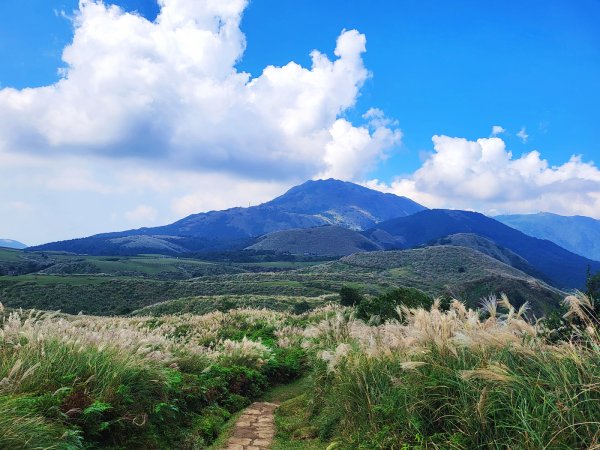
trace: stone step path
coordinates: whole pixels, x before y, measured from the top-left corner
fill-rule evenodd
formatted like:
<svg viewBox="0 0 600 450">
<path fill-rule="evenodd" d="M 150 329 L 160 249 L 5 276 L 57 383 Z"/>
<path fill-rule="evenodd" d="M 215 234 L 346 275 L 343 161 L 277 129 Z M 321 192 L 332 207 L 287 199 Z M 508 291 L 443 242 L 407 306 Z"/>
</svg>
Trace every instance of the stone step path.
<svg viewBox="0 0 600 450">
<path fill-rule="evenodd" d="M 267 402 L 255 402 L 247 408 L 237 421 L 231 438 L 229 440 L 224 450 L 266 450 L 271 447 L 275 433 L 274 412 L 279 405 Z"/>
</svg>

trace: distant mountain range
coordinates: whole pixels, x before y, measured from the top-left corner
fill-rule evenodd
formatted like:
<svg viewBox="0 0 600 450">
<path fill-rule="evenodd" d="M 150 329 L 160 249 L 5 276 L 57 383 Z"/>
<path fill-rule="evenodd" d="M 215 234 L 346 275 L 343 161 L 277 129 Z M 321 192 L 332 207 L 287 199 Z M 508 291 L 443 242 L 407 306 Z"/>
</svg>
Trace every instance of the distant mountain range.
<svg viewBox="0 0 600 450">
<path fill-rule="evenodd" d="M 126 255 L 141 253 L 165 253 L 172 254 L 231 248 L 243 248 L 254 243 L 255 238 L 272 232 L 297 228 L 308 228 L 326 225 L 334 225 L 355 230 L 364 230 L 388 219 L 409 215 L 427 208 L 407 198 L 375 191 L 352 183 L 330 179 L 326 180 L 309 181 L 291 189 L 281 196 L 263 204 L 247 208 L 235 208 L 191 215 L 170 225 L 96 235 L 91 237 L 47 244 L 31 248 L 35 250 L 54 250 L 95 255 L 109 254 Z"/>
<path fill-rule="evenodd" d="M 532 237 L 480 213 L 454 210 L 426 210 L 407 217 L 401 217 L 380 223 L 365 233 L 368 238 L 387 249 L 410 248 L 425 245 L 447 236 L 459 233 L 469 233 L 484 237 L 524 258 L 537 272 L 543 274 L 542 278 L 560 288 L 580 288 L 584 286 L 588 266 L 594 271 L 600 271 L 600 262 L 591 260 L 571 252 L 550 241 Z"/>
<path fill-rule="evenodd" d="M 27 245 L 22 243 L 21 242 L 9 239 L 0 239 L 0 247 L 7 248 L 18 249 L 22 249 L 27 248 Z"/>
<path fill-rule="evenodd" d="M 513 215 L 496 216 L 495 219 L 530 236 L 549 240 L 568 250 L 591 259 L 600 261 L 600 220 L 582 216 L 565 216 L 549 213 L 539 213 L 537 214 Z"/>
<path fill-rule="evenodd" d="M 468 247 L 559 288 L 583 288 L 588 265 L 593 271 L 600 271 L 600 263 L 571 252 L 548 240 L 537 239 L 489 217 L 474 212 L 447 210 L 429 210 L 409 199 L 372 190 L 352 183 L 330 179 L 307 182 L 291 189 L 281 196 L 258 206 L 195 214 L 166 226 L 95 235 L 87 238 L 52 243 L 28 249 L 49 251 L 53 250 L 93 255 L 132 255 L 144 253 L 179 255 L 212 251 L 237 251 L 245 249 L 302 255 L 343 256 L 355 253 L 443 245 Z"/>
</svg>

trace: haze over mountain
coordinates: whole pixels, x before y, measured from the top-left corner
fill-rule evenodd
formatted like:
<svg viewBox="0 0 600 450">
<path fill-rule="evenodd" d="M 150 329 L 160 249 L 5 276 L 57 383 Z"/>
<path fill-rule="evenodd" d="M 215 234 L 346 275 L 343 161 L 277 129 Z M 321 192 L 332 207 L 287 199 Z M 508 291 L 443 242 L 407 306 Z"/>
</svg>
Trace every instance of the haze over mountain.
<svg viewBox="0 0 600 450">
<path fill-rule="evenodd" d="M 496 216 L 495 219 L 524 233 L 535 237 L 552 241 L 564 248 L 578 254 L 600 262 L 600 221 L 589 217 L 581 216 L 563 216 L 551 213 L 543 212 L 535 214 L 507 215 Z"/>
<path fill-rule="evenodd" d="M 431 241 L 458 233 L 470 233 L 480 235 L 513 252 L 525 259 L 532 266 L 544 275 L 543 279 L 561 288 L 582 288 L 585 284 L 586 271 L 589 266 L 594 271 L 600 271 L 600 262 L 591 260 L 571 252 L 550 241 L 534 238 L 480 213 L 456 210 L 426 210 L 407 217 L 402 217 L 383 222 L 364 233 L 368 238 L 380 243 L 386 249 L 410 248 L 426 244 Z"/>
<path fill-rule="evenodd" d="M 18 249 L 22 249 L 27 248 L 27 245 L 15 240 L 7 239 L 0 239 L 0 247 Z"/>
<path fill-rule="evenodd" d="M 291 189 L 281 196 L 260 205 L 246 208 L 240 207 L 191 215 L 170 225 L 111 233 L 101 234 L 86 238 L 64 241 L 33 247 L 34 250 L 55 250 L 91 254 L 132 254 L 146 252 L 180 253 L 222 247 L 225 241 L 229 247 L 236 241 L 241 249 L 251 243 L 249 239 L 277 231 L 298 228 L 307 228 L 328 225 L 335 225 L 355 230 L 364 230 L 388 219 L 409 215 L 427 208 L 407 198 L 373 190 L 348 182 L 329 179 L 306 182 Z"/>
</svg>

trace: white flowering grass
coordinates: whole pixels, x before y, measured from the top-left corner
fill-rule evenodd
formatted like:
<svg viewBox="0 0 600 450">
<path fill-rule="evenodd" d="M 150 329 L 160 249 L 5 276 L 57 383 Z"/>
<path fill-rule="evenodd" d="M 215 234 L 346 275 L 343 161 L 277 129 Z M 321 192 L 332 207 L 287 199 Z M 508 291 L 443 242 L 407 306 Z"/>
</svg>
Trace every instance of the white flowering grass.
<svg viewBox="0 0 600 450">
<path fill-rule="evenodd" d="M 566 302 L 572 308 L 567 317 L 577 316 L 585 325 L 585 333 L 574 341 L 552 344 L 545 341 L 541 324 L 528 322 L 525 317 L 527 305 L 515 309 L 504 295 L 499 300 L 494 297 L 485 299 L 480 310 L 470 309 L 454 300 L 447 311 L 442 311 L 437 301 L 430 310 L 398 308 L 399 319 L 373 326 L 339 312 L 304 330 L 304 346 L 311 350 L 315 358 L 313 409 L 323 435 L 342 440 L 344 448 L 486 448 L 542 449 L 547 448 L 597 448 L 600 443 L 600 347 L 589 298 L 568 298 Z"/>
</svg>

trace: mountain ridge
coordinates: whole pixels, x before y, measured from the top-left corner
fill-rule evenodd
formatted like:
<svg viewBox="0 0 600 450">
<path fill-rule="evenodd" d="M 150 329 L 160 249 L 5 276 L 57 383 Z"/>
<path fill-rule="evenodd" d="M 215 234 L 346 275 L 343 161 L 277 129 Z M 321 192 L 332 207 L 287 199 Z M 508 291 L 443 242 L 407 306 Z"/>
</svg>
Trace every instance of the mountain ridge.
<svg viewBox="0 0 600 450">
<path fill-rule="evenodd" d="M 387 249 L 404 249 L 425 245 L 431 241 L 458 233 L 470 233 L 480 235 L 513 252 L 520 256 L 545 276 L 543 280 L 551 283 L 560 288 L 582 288 L 585 284 L 587 267 L 600 272 L 600 263 L 575 254 L 550 241 L 532 237 L 480 213 L 456 210 L 433 209 L 416 213 L 410 216 L 397 218 L 380 223 L 375 227 L 364 232 L 365 236 L 381 244 Z"/>
<path fill-rule="evenodd" d="M 152 236 L 155 245 L 147 246 L 132 244 L 138 252 L 158 250 L 173 254 L 182 252 L 177 246 L 191 252 L 218 247 L 225 241 L 238 241 L 234 248 L 243 248 L 251 244 L 248 240 L 273 232 L 296 228 L 309 228 L 326 225 L 335 225 L 356 230 L 367 229 L 382 221 L 424 210 L 425 207 L 407 198 L 372 190 L 356 184 L 332 179 L 308 181 L 263 204 L 246 208 L 238 207 L 225 210 L 194 214 L 164 226 L 99 234 L 85 238 L 45 244 L 30 248 L 34 250 L 58 250 L 91 254 L 114 253 L 127 255 L 129 250 L 116 239 L 132 236 Z M 130 249 L 134 251 L 129 241 Z"/>
<path fill-rule="evenodd" d="M 570 251 L 593 260 L 600 260 L 600 220 L 584 216 L 566 216 L 545 212 L 533 214 L 518 214 L 495 216 L 495 219 L 524 233 L 537 238 L 549 240 Z"/>
<path fill-rule="evenodd" d="M 24 249 L 28 247 L 27 245 L 21 242 L 15 240 L 3 238 L 0 238 L 0 248 L 22 249 Z"/>
</svg>

